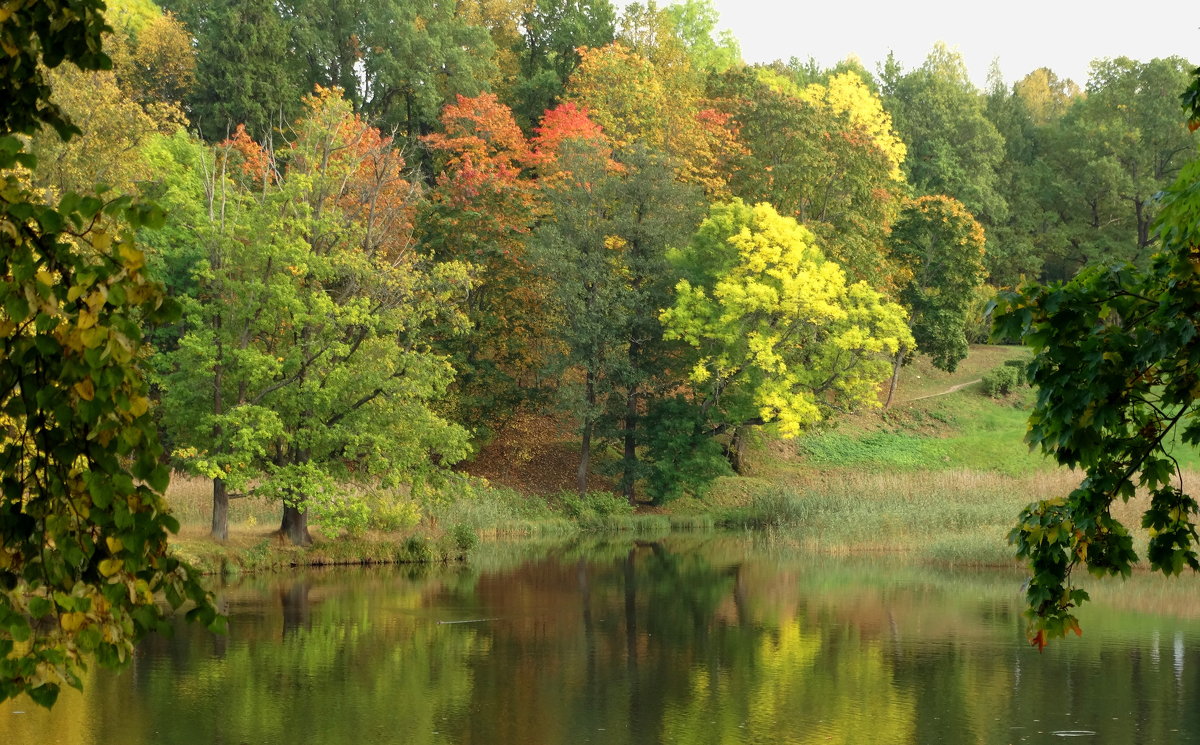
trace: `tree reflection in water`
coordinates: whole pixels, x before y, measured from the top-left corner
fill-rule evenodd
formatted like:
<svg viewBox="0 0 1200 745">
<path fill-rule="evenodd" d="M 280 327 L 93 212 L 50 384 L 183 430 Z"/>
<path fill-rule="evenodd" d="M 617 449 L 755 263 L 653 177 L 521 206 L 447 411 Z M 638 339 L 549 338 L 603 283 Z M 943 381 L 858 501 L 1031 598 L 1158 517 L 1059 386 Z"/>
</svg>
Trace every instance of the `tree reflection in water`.
<svg viewBox="0 0 1200 745">
<path fill-rule="evenodd" d="M 219 598 L 231 618 L 230 636 L 217 639 L 186 626 L 172 639 L 148 639 L 129 675 L 93 674 L 84 695 L 68 695 L 48 714 L 17 701 L 0 707 L 0 743 L 39 743 L 382 743 L 822 743 L 1003 742 L 1052 731 L 1095 731 L 1090 742 L 1166 742 L 1200 729 L 1193 701 L 1200 684 L 1193 659 L 1200 639 L 1200 601 L 1185 601 L 1136 576 L 1107 609 L 1099 598 L 1085 637 L 1055 645 L 1040 656 L 1023 643 L 1018 578 L 1005 573 L 962 573 L 906 566 L 894 561 L 849 561 L 781 554 L 737 538 L 682 535 L 657 540 L 582 541 L 560 546 L 490 547 L 469 567 L 330 570 L 246 580 L 222 589 Z M 1155 604 L 1169 608 L 1171 615 L 1153 615 Z"/>
</svg>

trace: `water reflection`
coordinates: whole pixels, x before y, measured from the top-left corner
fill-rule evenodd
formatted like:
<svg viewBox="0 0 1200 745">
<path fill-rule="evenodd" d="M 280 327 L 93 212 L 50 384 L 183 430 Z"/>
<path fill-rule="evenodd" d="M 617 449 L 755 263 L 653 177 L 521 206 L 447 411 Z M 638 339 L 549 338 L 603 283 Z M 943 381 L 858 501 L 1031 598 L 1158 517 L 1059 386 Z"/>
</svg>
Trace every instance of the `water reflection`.
<svg viewBox="0 0 1200 745">
<path fill-rule="evenodd" d="M 84 695 L 65 694 L 50 714 L 21 701 L 0 706 L 0 743 L 132 743 L 680 743 L 961 743 L 1058 742 L 1071 734 L 1098 743 L 1187 742 L 1200 737 L 1195 705 L 1200 610 L 1193 582 L 1163 587 L 1141 577 L 1105 603 L 1103 594 L 1085 621 L 1086 636 L 1053 646 L 1041 656 L 1022 642 L 1016 576 L 996 573 L 951 573 L 874 561 L 842 561 L 778 555 L 738 539 L 682 536 L 656 541 L 583 542 L 564 546 L 493 547 L 471 567 L 313 572 L 251 580 L 223 588 L 219 597 L 231 619 L 228 638 L 182 626 L 177 637 L 148 639 L 125 675 L 94 674 Z"/>
</svg>

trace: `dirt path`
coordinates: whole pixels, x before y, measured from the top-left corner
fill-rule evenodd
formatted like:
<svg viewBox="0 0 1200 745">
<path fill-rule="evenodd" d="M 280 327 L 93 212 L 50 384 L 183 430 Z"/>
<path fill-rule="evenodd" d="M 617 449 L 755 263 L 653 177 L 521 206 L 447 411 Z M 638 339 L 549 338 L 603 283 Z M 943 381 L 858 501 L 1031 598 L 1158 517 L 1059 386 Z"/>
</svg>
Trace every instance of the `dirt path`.
<svg viewBox="0 0 1200 745">
<path fill-rule="evenodd" d="M 947 395 L 958 391 L 966 387 L 982 381 L 982 378 L 955 385 L 941 392 L 918 397 L 901 402 L 899 403 L 909 403 L 934 397 Z"/>
</svg>

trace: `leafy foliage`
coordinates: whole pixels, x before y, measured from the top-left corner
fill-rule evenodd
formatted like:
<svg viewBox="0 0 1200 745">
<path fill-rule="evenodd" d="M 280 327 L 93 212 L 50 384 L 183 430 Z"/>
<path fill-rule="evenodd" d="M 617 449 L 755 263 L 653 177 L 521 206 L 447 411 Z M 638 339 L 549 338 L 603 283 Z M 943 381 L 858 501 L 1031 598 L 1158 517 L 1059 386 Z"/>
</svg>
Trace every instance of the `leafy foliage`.
<svg viewBox="0 0 1200 745">
<path fill-rule="evenodd" d="M 284 526 L 293 542 L 307 543 L 306 505 L 309 498 L 336 503 L 358 477 L 390 486 L 437 471 L 436 462 L 454 463 L 467 453 L 465 432 L 430 408 L 444 393 L 453 373 L 444 358 L 430 348 L 434 327 L 447 334 L 461 322 L 456 302 L 469 285 L 463 266 L 449 261 L 430 267 L 413 249 L 414 186 L 405 177 L 403 160 L 388 138 L 356 116 L 337 90 L 321 90 L 306 99 L 307 115 L 296 123 L 297 140 L 275 155 L 240 137 L 195 161 L 204 170 L 178 169 L 176 178 L 201 181 L 209 208 L 197 216 L 205 249 L 194 265 L 198 296 L 187 301 L 187 330 L 170 358 L 170 371 L 164 380 L 166 420 L 185 462 L 197 473 L 217 480 L 216 503 L 222 485 L 279 499 L 284 505 Z M 195 193 L 194 183 L 178 193 Z"/>
<path fill-rule="evenodd" d="M 699 441 L 743 426 L 775 423 L 782 437 L 793 438 L 832 412 L 877 403 L 877 386 L 890 370 L 887 359 L 912 342 L 902 309 L 863 283 L 848 284 L 840 267 L 822 256 L 809 231 L 764 203 L 751 207 L 738 200 L 713 207 L 690 243 L 672 255 L 680 276 L 673 305 L 661 313 L 666 336 L 690 346 L 688 362 L 693 405 L 699 410 L 695 435 Z"/>
<path fill-rule="evenodd" d="M 1008 365 L 1003 365 L 988 371 L 981 380 L 985 394 L 993 398 L 1000 398 L 1006 396 L 1015 390 L 1020 383 L 1020 375 L 1017 369 Z"/>
<path fill-rule="evenodd" d="M 144 352 L 142 324 L 170 319 L 177 310 L 146 275 L 144 255 L 131 240 L 136 228 L 161 224 L 161 212 L 123 197 L 108 202 L 67 192 L 55 207 L 42 203 L 22 183 L 36 162 L 12 133 L 32 133 L 39 124 L 49 124 L 63 137 L 80 132 L 52 102 L 42 65 L 52 68 L 67 60 L 83 70 L 107 69 L 112 63 L 101 50 L 102 3 L 49 1 L 6 6 L 0 13 L 0 98 L 6 102 L 0 119 L 0 401 L 0 700 L 25 692 L 41 705 L 52 705 L 63 682 L 78 687 L 89 655 L 112 667 L 127 663 L 136 639 L 166 624 L 155 594 L 162 592 L 173 609 L 190 600 L 196 604 L 189 614 L 216 629 L 222 622 L 192 569 L 167 554 L 167 534 L 178 529 L 162 498 L 170 474 L 162 463 L 145 383 L 137 363 Z"/>
<path fill-rule="evenodd" d="M 733 69 L 709 82 L 716 109 L 729 118 L 729 128 L 737 133 L 744 149 L 730 156 L 729 184 L 732 194 L 749 202 L 769 202 L 784 215 L 794 218 L 816 234 L 825 252 L 855 280 L 864 280 L 884 289 L 896 272 L 888 257 L 885 239 L 907 189 L 898 167 L 906 151 L 891 129 L 891 118 L 855 74 L 838 75 L 828 84 L 802 88 L 775 69 Z"/>
<path fill-rule="evenodd" d="M 958 201 L 946 196 L 927 196 L 918 198 L 906 205 L 894 227 L 890 239 L 893 255 L 906 274 L 900 282 L 899 300 L 909 312 L 909 324 L 918 349 L 931 357 L 937 368 L 952 372 L 969 351 L 967 335 L 975 290 L 981 285 L 984 278 L 985 237 L 983 229 Z"/>
<path fill-rule="evenodd" d="M 1096 574 L 1128 574 L 1137 558 L 1128 530 L 1110 514 L 1114 500 L 1128 500 L 1140 486 L 1151 494 L 1151 503 L 1141 522 L 1151 535 L 1147 557 L 1153 569 L 1177 575 L 1185 566 L 1200 570 L 1195 548 L 1197 503 L 1185 488 L 1166 444 L 1173 436 L 1189 446 L 1200 444 L 1196 401 L 1200 388 L 1200 343 L 1194 321 L 1200 311 L 1200 255 L 1200 162 L 1189 163 L 1164 198 L 1157 233 L 1164 249 L 1146 272 L 1127 265 L 1087 268 L 1070 282 L 1031 287 L 1006 295 L 997 318 L 997 332 L 1021 337 L 1036 353 L 1029 367 L 1029 380 L 1039 391 L 1029 424 L 1028 443 L 1052 455 L 1060 464 L 1086 471 L 1084 481 L 1066 497 L 1038 502 L 1027 507 L 1010 537 L 1033 574 L 1027 590 L 1030 641 L 1039 647 L 1068 631 L 1080 631 L 1074 609 L 1088 597 L 1071 583 L 1072 573 L 1081 566 Z"/>
<path fill-rule="evenodd" d="M 460 97 L 442 110 L 442 131 L 424 139 L 443 167 L 420 218 L 419 237 L 438 260 L 468 262 L 473 268 L 474 280 L 465 305 L 471 328 L 465 333 L 448 335 L 439 346 L 450 354 L 457 374 L 453 396 L 454 418 L 482 434 L 499 429 L 523 404 L 539 395 L 537 376 L 550 352 L 553 319 L 547 310 L 548 281 L 532 265 L 526 248 L 535 220 L 541 211 L 535 183 L 522 171 L 532 163 L 532 149 L 507 108 L 489 93 L 473 98 Z"/>
</svg>

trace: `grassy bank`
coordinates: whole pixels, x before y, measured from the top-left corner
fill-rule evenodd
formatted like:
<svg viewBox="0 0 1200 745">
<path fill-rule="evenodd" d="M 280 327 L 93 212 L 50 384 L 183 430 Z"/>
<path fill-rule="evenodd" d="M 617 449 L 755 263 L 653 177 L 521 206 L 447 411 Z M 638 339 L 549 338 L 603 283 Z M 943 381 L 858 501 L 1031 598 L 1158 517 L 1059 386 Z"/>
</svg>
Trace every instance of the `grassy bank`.
<svg viewBox="0 0 1200 745">
<path fill-rule="evenodd" d="M 564 537 L 586 532 L 657 536 L 673 531 L 720 528 L 754 532 L 782 549 L 837 555 L 886 553 L 897 559 L 955 565 L 1010 565 L 1016 563 L 1006 539 L 1021 508 L 1035 499 L 1066 495 L 1080 478 L 1028 449 L 1023 440 L 1033 392 L 1024 387 L 1001 399 L 987 397 L 979 381 L 989 370 L 1026 354 L 1018 347 L 977 346 L 954 374 L 937 371 L 922 360 L 903 371 L 894 407 L 842 419 L 833 426 L 788 443 L 761 436 L 751 449 L 749 474 L 719 479 L 703 494 L 678 500 L 664 507 L 633 510 L 618 496 L 596 491 L 583 500 L 566 490 L 539 490 L 536 483 L 489 483 L 466 475 L 404 507 L 414 516 L 411 525 L 346 533 L 314 525 L 315 546 L 305 549 L 285 546 L 273 535 L 279 520 L 278 504 L 248 498 L 230 503 L 230 541 L 221 545 L 207 538 L 211 494 L 207 482 L 183 478 L 175 480 L 167 496 L 183 526 L 175 549 L 208 572 L 234 573 L 297 565 L 449 561 L 459 558 L 479 539 Z M 1147 540 L 1137 527 L 1146 504 L 1141 498 L 1116 507 L 1116 514 L 1134 533 L 1140 550 Z M 1181 451 L 1187 482 L 1200 476 L 1196 454 Z M 546 444 L 509 441 L 503 448 L 533 452 Z M 552 462 L 571 460 L 564 451 Z"/>
<path fill-rule="evenodd" d="M 1034 500 L 1064 496 L 1079 484 L 1081 475 L 1059 467 L 1023 442 L 1034 393 L 1024 387 L 1001 399 L 987 397 L 978 381 L 991 369 L 1026 353 L 1018 347 L 977 346 L 954 374 L 938 371 L 922 361 L 903 371 L 897 401 L 890 411 L 848 417 L 828 429 L 788 444 L 761 439 L 753 453 L 751 476 L 718 480 L 704 500 L 684 500 L 675 509 L 699 511 L 719 509 L 718 524 L 766 531 L 784 546 L 830 554 L 885 552 L 908 559 L 955 565 L 1009 565 L 1016 562 L 1006 539 L 1022 507 Z M 1140 556 L 1148 538 L 1139 523 L 1149 499 L 1143 496 L 1114 506 L 1114 514 L 1132 531 Z M 1200 480 L 1196 453 L 1179 449 L 1185 484 Z"/>
<path fill-rule="evenodd" d="M 708 514 L 673 514 L 662 511 L 636 511 L 622 498 L 599 491 L 582 498 L 569 492 L 535 496 L 462 478 L 418 499 L 397 497 L 405 512 L 413 516 L 412 524 L 385 529 L 375 525 L 351 532 L 310 520 L 313 546 L 290 546 L 277 533 L 281 509 L 275 501 L 253 498 L 236 499 L 230 502 L 228 541 L 218 542 L 209 537 L 211 514 L 211 481 L 176 474 L 166 496 L 182 528 L 172 542 L 173 551 L 206 574 L 236 575 L 294 567 L 363 564 L 438 563 L 462 560 L 479 540 L 564 538 L 584 533 L 628 534 L 639 538 L 660 536 L 679 530 L 714 529 L 716 520 Z"/>
</svg>

